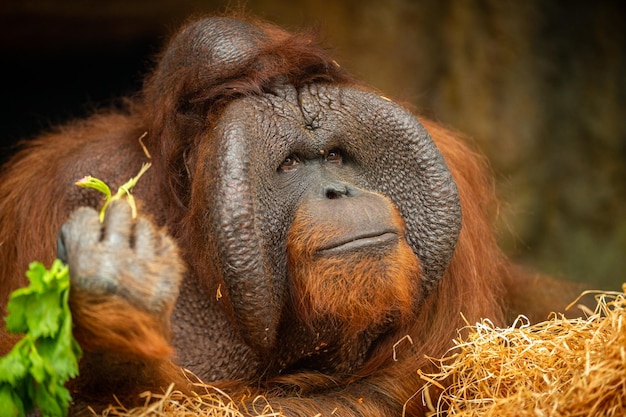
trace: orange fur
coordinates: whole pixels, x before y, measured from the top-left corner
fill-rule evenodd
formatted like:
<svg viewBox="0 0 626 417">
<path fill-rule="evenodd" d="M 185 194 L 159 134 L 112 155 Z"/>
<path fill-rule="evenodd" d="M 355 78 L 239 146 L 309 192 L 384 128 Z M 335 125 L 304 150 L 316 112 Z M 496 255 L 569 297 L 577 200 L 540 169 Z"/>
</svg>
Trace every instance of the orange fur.
<svg viewBox="0 0 626 417">
<path fill-rule="evenodd" d="M 347 325 L 348 331 L 354 334 L 377 325 L 391 314 L 398 314 L 402 317 L 409 317 L 418 295 L 419 261 L 401 234 L 397 247 L 392 252 L 362 254 L 358 253 L 342 256 L 320 257 L 314 252 L 335 233 L 340 233 L 339 229 L 331 230 L 314 223 L 300 209 L 290 230 L 287 243 L 288 253 L 288 268 L 292 290 L 292 298 L 297 311 L 305 323 L 311 323 L 315 316 L 331 315 Z M 404 230 L 404 224 L 396 209 L 394 213 L 394 222 L 400 230 Z"/>
<path fill-rule="evenodd" d="M 74 333 L 76 338 L 83 349 L 93 352 L 116 352 L 129 358 L 164 359 L 171 357 L 173 352 L 169 342 L 169 327 L 166 320 L 170 315 L 157 316 L 138 309 L 122 298 L 109 295 L 95 295 L 85 292 L 71 291 L 70 306 L 73 314 L 75 328 Z"/>
</svg>

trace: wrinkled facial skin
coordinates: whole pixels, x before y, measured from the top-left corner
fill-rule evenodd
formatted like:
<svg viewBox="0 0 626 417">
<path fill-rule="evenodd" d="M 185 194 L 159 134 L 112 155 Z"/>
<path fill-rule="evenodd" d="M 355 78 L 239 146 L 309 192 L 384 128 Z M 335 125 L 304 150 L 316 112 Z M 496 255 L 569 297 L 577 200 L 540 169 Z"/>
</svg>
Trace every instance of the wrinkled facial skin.
<svg viewBox="0 0 626 417">
<path fill-rule="evenodd" d="M 332 184 L 380 194 L 389 199 L 406 223 L 406 239 L 420 263 L 419 285 L 424 296 L 437 284 L 452 256 L 460 228 L 461 216 L 457 190 L 443 159 L 426 131 L 413 116 L 398 106 L 372 93 L 339 86 L 313 84 L 298 90 L 291 86 L 277 86 L 272 94 L 236 100 L 226 108 L 212 133 L 212 139 L 218 142 L 214 158 L 205 164 L 208 181 L 206 195 L 214 206 L 208 214 L 206 235 L 214 233 L 222 277 L 229 294 L 234 312 L 247 343 L 263 351 L 274 345 L 282 307 L 287 296 L 288 276 L 286 254 L 287 234 L 302 201 Z"/>
</svg>

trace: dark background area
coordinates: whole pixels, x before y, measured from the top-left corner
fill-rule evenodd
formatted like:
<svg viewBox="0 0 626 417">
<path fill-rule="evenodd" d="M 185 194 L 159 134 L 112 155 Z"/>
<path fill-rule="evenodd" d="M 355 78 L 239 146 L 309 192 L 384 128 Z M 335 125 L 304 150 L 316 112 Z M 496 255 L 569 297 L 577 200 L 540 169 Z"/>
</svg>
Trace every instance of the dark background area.
<svg viewBox="0 0 626 417">
<path fill-rule="evenodd" d="M 413 109 L 467 134 L 489 158 L 497 179 L 497 191 L 502 200 L 498 230 L 503 247 L 513 258 L 554 276 L 593 283 L 597 288 L 617 289 L 626 278 L 626 18 L 620 1 L 492 0 L 477 1 L 425 0 L 351 0 L 343 1 L 303 0 L 251 0 L 245 3 L 219 1 L 167 0 L 109 1 L 15 1 L 0 4 L 1 121 L 0 159 L 7 159 L 18 139 L 26 139 L 51 126 L 113 104 L 117 98 L 138 90 L 155 54 L 171 31 L 190 15 L 241 9 L 289 28 L 317 26 L 342 65 L 386 95 L 411 105 Z"/>
</svg>

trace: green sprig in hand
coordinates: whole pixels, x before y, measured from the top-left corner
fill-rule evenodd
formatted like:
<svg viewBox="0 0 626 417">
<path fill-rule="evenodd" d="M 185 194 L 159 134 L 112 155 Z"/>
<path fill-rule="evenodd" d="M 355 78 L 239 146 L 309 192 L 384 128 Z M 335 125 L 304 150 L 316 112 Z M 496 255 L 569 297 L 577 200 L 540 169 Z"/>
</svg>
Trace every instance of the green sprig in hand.
<svg viewBox="0 0 626 417">
<path fill-rule="evenodd" d="M 129 204 L 132 210 L 132 217 L 135 218 L 137 214 L 136 204 L 134 198 L 130 192 L 131 189 L 135 186 L 139 179 L 147 170 L 152 165 L 149 163 L 142 164 L 142 166 L 138 174 L 122 185 L 119 188 L 116 194 L 112 195 L 111 191 L 108 185 L 101 180 L 90 176 L 87 176 L 75 183 L 80 187 L 96 189 L 105 195 L 105 201 L 99 213 L 99 217 L 101 224 L 104 220 L 104 216 L 106 209 L 111 202 L 126 197 Z"/>
<path fill-rule="evenodd" d="M 9 332 L 25 335 L 6 356 L 0 358 L 0 417 L 21 417 L 38 408 L 44 417 L 64 417 L 67 413 L 72 396 L 64 385 L 68 380 L 78 375 L 78 361 L 82 352 L 72 333 L 72 318 L 68 302 L 69 298 L 70 282 L 68 267 L 57 258 L 48 271 L 40 261 L 31 263 L 26 274 L 30 282 L 29 286 L 14 291 L 10 296 L 6 325 Z M 133 217 L 136 217 L 136 204 L 130 191 L 149 167 L 151 163 L 145 163 L 138 174 L 120 187 L 116 194 L 112 194 L 108 185 L 99 179 L 88 176 L 77 182 L 78 186 L 95 189 L 105 194 L 105 200 L 100 213 L 100 221 L 103 222 L 105 210 L 112 201 L 126 197 L 133 210 Z"/>
</svg>

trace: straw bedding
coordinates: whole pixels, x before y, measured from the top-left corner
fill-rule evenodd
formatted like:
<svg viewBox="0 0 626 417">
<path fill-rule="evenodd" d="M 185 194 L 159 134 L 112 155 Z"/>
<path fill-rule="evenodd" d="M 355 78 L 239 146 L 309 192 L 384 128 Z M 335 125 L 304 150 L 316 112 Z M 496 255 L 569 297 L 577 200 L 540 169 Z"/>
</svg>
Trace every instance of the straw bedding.
<svg viewBox="0 0 626 417">
<path fill-rule="evenodd" d="M 468 335 L 455 341 L 456 346 L 449 357 L 434 361 L 439 365 L 440 373 L 421 376 L 429 382 L 419 394 L 431 410 L 431 416 L 497 416 L 501 417 L 514 416 L 626 416 L 626 299 L 624 293 L 598 293 L 596 310 L 585 319 L 568 319 L 556 315 L 544 322 L 530 326 L 521 316 L 511 328 L 497 329 L 487 320 L 472 326 Z M 433 399 L 429 394 L 435 388 L 445 389 L 439 397 Z"/>
</svg>

